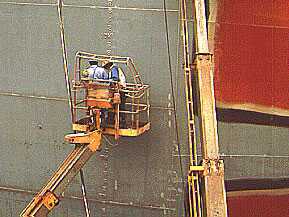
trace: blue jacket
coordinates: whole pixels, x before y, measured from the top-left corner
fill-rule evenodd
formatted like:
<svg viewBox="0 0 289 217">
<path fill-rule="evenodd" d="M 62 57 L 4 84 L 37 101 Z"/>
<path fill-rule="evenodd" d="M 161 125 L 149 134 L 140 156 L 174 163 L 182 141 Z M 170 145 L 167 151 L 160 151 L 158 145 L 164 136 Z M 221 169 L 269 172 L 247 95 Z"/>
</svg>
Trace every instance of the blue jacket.
<svg viewBox="0 0 289 217">
<path fill-rule="evenodd" d="M 119 81 L 119 74 L 118 67 L 114 66 L 113 66 L 111 70 L 111 79 L 114 81 Z"/>
<path fill-rule="evenodd" d="M 108 80 L 109 78 L 109 76 L 107 72 L 106 72 L 104 68 L 100 67 L 97 66 L 97 65 L 93 65 L 91 66 L 87 69 L 89 73 L 88 77 L 92 79 L 99 79 Z"/>
</svg>

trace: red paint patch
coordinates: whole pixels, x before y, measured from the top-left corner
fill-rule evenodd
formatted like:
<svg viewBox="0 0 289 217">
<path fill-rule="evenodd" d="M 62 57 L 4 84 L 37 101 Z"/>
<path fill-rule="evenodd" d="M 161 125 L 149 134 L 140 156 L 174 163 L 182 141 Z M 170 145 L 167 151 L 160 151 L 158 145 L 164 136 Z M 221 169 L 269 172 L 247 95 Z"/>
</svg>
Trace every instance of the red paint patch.
<svg viewBox="0 0 289 217">
<path fill-rule="evenodd" d="M 256 195 L 254 196 L 240 196 L 228 197 L 228 209 L 229 217 L 289 217 L 289 195 Z"/>
<path fill-rule="evenodd" d="M 216 99 L 221 102 L 232 105 L 241 104 L 253 104 L 261 108 L 265 107 L 269 109 L 272 107 L 289 111 L 289 9 L 288 0 L 270 0 L 266 1 L 260 0 L 220 0 L 218 3 L 218 13 L 217 15 L 214 48 L 215 60 L 215 89 Z"/>
</svg>

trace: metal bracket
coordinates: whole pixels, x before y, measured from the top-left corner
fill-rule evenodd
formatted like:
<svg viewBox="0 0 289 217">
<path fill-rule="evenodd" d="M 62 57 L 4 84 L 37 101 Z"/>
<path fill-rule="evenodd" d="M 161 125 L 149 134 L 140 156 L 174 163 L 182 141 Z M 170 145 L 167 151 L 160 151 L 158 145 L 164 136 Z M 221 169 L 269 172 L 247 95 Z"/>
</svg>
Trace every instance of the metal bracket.
<svg viewBox="0 0 289 217">
<path fill-rule="evenodd" d="M 195 55 L 198 56 L 213 56 L 213 54 L 209 52 L 209 53 L 196 52 Z"/>
<path fill-rule="evenodd" d="M 204 167 L 203 177 L 204 176 L 208 176 L 213 175 L 223 176 L 224 174 L 224 164 L 223 160 L 217 159 L 204 159 L 202 163 L 202 164 Z"/>
<path fill-rule="evenodd" d="M 96 130 L 88 133 L 84 133 L 70 134 L 65 136 L 65 141 L 68 141 L 69 143 L 76 144 L 89 144 L 89 148 L 94 152 L 99 149 L 101 137 L 101 132 L 98 130 Z"/>
<path fill-rule="evenodd" d="M 48 210 L 52 210 L 59 202 L 59 200 L 52 192 L 48 191 L 48 193 L 47 191 L 43 197 L 43 203 Z"/>
<path fill-rule="evenodd" d="M 203 60 L 211 62 L 212 60 L 213 55 L 210 53 L 197 53 L 196 56 L 194 64 L 196 64 L 196 62 L 205 61 Z"/>
<path fill-rule="evenodd" d="M 190 166 L 190 170 L 189 173 L 192 177 L 194 172 L 198 172 L 200 175 L 205 176 L 211 175 L 213 174 L 220 175 L 224 175 L 224 164 L 223 160 L 219 159 L 203 159 L 202 164 L 203 165 L 195 166 Z"/>
<path fill-rule="evenodd" d="M 202 165 L 198 166 L 190 166 L 190 171 L 195 172 L 203 172 L 205 168 L 203 167 L 205 166 Z"/>
<path fill-rule="evenodd" d="M 194 180 L 198 180 L 198 176 L 196 176 L 196 173 L 202 175 L 204 171 L 204 169 L 205 169 L 203 165 L 196 166 L 192 166 L 191 164 L 188 177 L 188 183 L 192 184 Z"/>
</svg>

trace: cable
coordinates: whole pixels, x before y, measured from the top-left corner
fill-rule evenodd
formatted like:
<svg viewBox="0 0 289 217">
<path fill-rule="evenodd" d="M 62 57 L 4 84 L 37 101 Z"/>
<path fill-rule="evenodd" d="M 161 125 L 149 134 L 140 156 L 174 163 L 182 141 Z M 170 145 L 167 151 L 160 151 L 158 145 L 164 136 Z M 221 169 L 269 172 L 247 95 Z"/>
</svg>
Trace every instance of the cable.
<svg viewBox="0 0 289 217">
<path fill-rule="evenodd" d="M 73 123 L 74 115 L 72 103 L 72 96 L 69 78 L 68 64 L 67 55 L 66 45 L 65 36 L 64 26 L 63 15 L 62 6 L 63 8 L 63 0 L 58 0 L 58 8 L 57 6 L 58 11 L 59 23 L 61 37 L 62 55 L 64 71 L 64 73 L 68 98 L 71 114 L 71 120 Z"/>
<path fill-rule="evenodd" d="M 74 118 L 74 112 L 72 102 L 72 95 L 70 83 L 69 78 L 68 64 L 67 55 L 64 26 L 63 15 L 63 10 L 62 12 L 63 4 L 63 0 L 58 0 L 58 4 L 57 4 L 59 23 L 61 37 L 62 55 L 64 71 L 66 86 L 68 96 L 68 100 L 70 108 L 71 116 L 71 121 L 73 124 Z M 84 208 L 85 206 L 86 217 L 90 217 L 90 212 L 87 200 L 86 193 L 86 187 L 85 187 L 83 171 L 84 170 L 80 169 L 80 175 L 81 187 L 83 198 Z"/>
<path fill-rule="evenodd" d="M 86 217 L 90 217 L 90 213 L 87 197 L 85 196 L 87 196 L 85 184 L 84 178 L 84 174 L 82 169 L 80 169 L 80 174 L 81 184 L 81 188 L 83 196 L 83 200 L 85 208 L 86 216 Z"/>
<path fill-rule="evenodd" d="M 164 16 L 165 27 L 166 33 L 167 52 L 168 56 L 168 64 L 170 75 L 170 81 L 172 96 L 174 116 L 175 130 L 177 143 L 178 151 L 178 155 L 180 166 L 180 170 L 182 179 L 182 183 L 183 193 L 185 196 L 186 189 L 184 179 L 185 181 L 183 170 L 182 159 L 180 147 L 180 141 L 179 136 L 178 125 L 176 109 L 175 94 L 173 78 L 172 68 L 171 59 L 171 55 L 169 41 L 169 31 L 168 26 L 167 13 L 166 0 L 163 0 Z M 187 213 L 186 202 L 184 199 L 184 211 L 185 217 L 187 216 Z"/>
<path fill-rule="evenodd" d="M 108 137 L 104 135 L 101 136 L 107 141 L 108 145 L 112 146 L 113 147 L 119 146 L 118 145 L 118 143 L 115 143 L 114 145 L 114 143 L 110 141 Z"/>
</svg>

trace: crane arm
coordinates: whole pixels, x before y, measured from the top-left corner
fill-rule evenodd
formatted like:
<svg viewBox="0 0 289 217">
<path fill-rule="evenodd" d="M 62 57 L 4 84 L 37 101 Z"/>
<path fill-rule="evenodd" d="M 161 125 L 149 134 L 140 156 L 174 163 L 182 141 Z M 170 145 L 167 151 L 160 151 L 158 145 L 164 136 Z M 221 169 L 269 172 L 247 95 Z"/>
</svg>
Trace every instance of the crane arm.
<svg viewBox="0 0 289 217">
<path fill-rule="evenodd" d="M 23 217 L 46 217 L 55 206 L 57 206 L 60 201 L 60 196 L 64 191 L 67 186 L 75 176 L 90 158 L 99 148 L 101 139 L 101 133 L 97 130 L 89 133 L 85 133 L 71 134 L 66 136 L 65 140 L 73 144 L 77 144 L 73 151 L 70 153 L 45 186 L 33 199 L 23 211 L 20 216 Z"/>
</svg>

